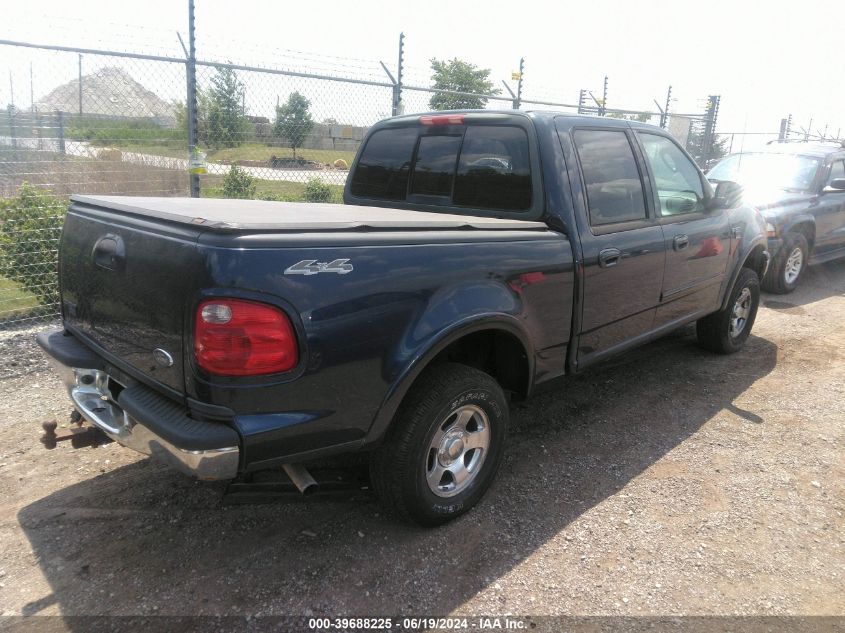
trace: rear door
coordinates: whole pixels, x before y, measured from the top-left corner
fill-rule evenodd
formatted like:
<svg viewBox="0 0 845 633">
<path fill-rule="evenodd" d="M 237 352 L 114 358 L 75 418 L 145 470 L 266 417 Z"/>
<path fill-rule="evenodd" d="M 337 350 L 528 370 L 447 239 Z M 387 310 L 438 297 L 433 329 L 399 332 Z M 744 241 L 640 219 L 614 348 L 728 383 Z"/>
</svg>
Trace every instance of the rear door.
<svg viewBox="0 0 845 633">
<path fill-rule="evenodd" d="M 583 202 L 582 216 L 586 226 L 579 228 L 584 258 L 584 282 L 582 324 L 579 338 L 578 363 L 581 368 L 653 329 L 655 311 L 659 302 L 664 270 L 664 244 L 663 233 L 646 192 L 649 188 L 642 183 L 645 173 L 637 157 L 631 131 L 626 126 L 616 129 L 580 127 L 571 130 L 571 138 L 581 170 L 570 170 L 573 191 L 580 191 L 584 194 L 575 198 Z M 564 119 L 556 119 L 561 142 L 567 142 L 568 131 Z"/>
<path fill-rule="evenodd" d="M 651 178 L 653 197 L 664 232 L 666 255 L 660 306 L 657 312 L 655 325 L 659 327 L 672 322 L 691 318 L 695 315 L 712 311 L 718 304 L 731 250 L 731 230 L 727 210 L 709 210 L 706 203 L 713 194 L 697 167 L 670 136 L 655 132 L 638 131 L 637 135 Z"/>
</svg>

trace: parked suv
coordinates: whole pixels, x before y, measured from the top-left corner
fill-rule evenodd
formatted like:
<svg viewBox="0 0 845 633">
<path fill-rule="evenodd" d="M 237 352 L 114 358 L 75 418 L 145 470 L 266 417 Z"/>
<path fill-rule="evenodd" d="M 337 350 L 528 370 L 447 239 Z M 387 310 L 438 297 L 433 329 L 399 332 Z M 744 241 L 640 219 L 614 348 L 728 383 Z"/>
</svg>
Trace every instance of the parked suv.
<svg viewBox="0 0 845 633">
<path fill-rule="evenodd" d="M 797 286 L 806 267 L 845 256 L 845 142 L 818 143 L 781 141 L 769 143 L 764 149 L 730 155 L 715 165 L 706 175 L 711 182 L 735 181 L 744 186 L 744 200 L 761 211 L 767 221 L 768 249 L 774 258 L 762 285 L 765 290 L 781 294 L 792 292 Z"/>
</svg>

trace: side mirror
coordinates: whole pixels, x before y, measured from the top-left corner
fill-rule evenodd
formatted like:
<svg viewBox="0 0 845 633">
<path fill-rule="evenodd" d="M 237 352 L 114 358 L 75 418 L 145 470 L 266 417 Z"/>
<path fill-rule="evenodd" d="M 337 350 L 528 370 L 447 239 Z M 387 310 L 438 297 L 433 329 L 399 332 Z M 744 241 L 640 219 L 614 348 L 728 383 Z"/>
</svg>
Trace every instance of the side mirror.
<svg viewBox="0 0 845 633">
<path fill-rule="evenodd" d="M 731 181 L 722 181 L 717 184 L 714 197 L 710 200 L 709 209 L 713 210 L 733 208 L 739 206 L 743 193 L 743 187 L 738 183 Z"/>
<path fill-rule="evenodd" d="M 845 178 L 834 178 L 823 190 L 824 193 L 839 192 L 845 192 Z"/>
</svg>

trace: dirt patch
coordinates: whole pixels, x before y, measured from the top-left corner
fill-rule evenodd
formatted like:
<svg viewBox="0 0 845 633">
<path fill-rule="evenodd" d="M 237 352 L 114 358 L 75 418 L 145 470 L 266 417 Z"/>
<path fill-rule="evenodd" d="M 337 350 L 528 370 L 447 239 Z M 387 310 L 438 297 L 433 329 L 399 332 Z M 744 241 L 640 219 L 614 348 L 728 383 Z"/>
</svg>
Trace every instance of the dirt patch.
<svg viewBox="0 0 845 633">
<path fill-rule="evenodd" d="M 222 486 L 197 483 L 115 445 L 94 449 L 45 451 L 36 440 L 41 421 L 69 414 L 67 398 L 53 375 L 43 370 L 0 383 L 0 606 L 6 614 L 502 614 L 613 614 L 770 615 L 845 614 L 845 518 L 843 451 L 845 444 L 845 328 L 845 264 L 812 269 L 800 290 L 787 299 L 804 313 L 763 308 L 744 352 L 727 358 L 700 351 L 689 328 L 587 373 L 550 386 L 530 402 L 513 406 L 510 444 L 501 474 L 486 500 L 470 514 L 443 528 L 425 531 L 386 520 L 374 501 L 293 503 L 261 506 L 222 506 Z"/>
</svg>

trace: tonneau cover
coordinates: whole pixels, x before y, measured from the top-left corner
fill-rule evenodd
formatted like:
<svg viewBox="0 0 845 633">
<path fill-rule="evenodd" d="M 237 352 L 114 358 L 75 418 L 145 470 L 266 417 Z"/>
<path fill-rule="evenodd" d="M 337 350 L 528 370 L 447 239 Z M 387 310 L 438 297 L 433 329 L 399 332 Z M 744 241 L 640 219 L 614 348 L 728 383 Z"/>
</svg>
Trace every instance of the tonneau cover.
<svg viewBox="0 0 845 633">
<path fill-rule="evenodd" d="M 73 202 L 191 225 L 198 228 L 226 231 L 248 230 L 303 231 L 366 229 L 439 229 L 530 230 L 545 229 L 546 225 L 541 222 L 456 215 L 367 206 L 320 203 L 304 203 L 227 199 L 164 197 L 100 196 L 73 195 Z"/>
</svg>

